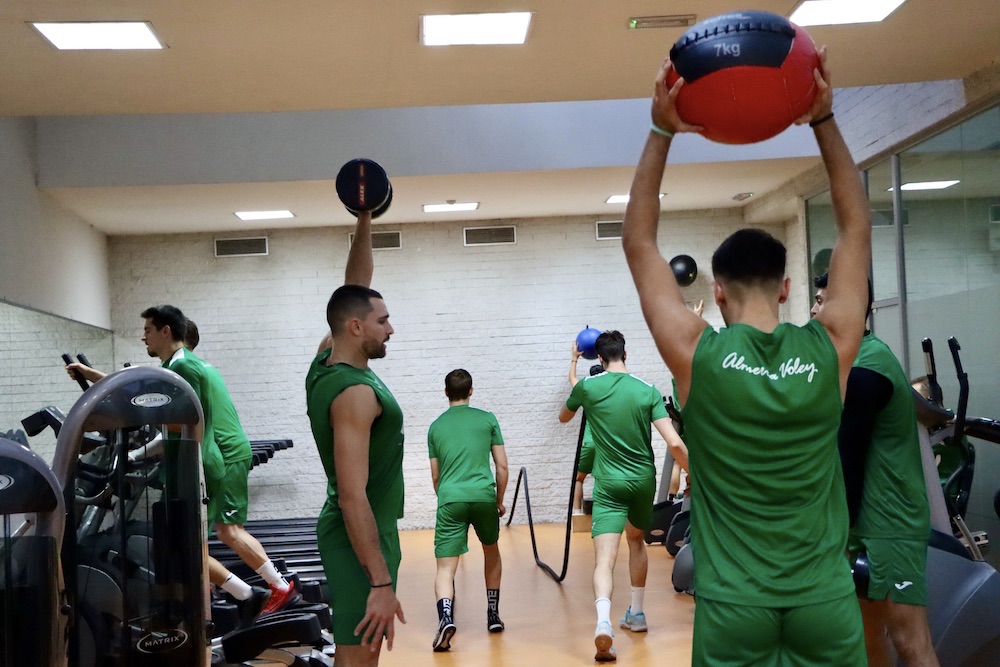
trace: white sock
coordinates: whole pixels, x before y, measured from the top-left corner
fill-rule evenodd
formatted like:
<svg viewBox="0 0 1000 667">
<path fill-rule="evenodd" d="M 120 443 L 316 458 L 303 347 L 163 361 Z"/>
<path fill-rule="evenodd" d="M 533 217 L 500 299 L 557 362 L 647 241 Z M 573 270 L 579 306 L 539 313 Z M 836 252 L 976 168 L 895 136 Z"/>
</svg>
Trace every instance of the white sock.
<svg viewBox="0 0 1000 667">
<path fill-rule="evenodd" d="M 222 589 L 229 593 L 238 600 L 248 600 L 252 595 L 252 588 L 246 582 L 231 573 L 222 585 Z"/>
<path fill-rule="evenodd" d="M 596 611 L 597 609 L 597 621 L 599 626 L 602 622 L 606 622 L 610 623 L 610 619 L 611 601 L 607 598 L 600 598 L 595 601 Z"/>
<path fill-rule="evenodd" d="M 644 587 L 631 587 L 631 603 L 630 610 L 633 615 L 643 613 L 644 591 Z"/>
<path fill-rule="evenodd" d="M 288 589 L 289 585 L 282 575 L 278 573 L 272 561 L 268 560 L 256 571 L 270 586 L 283 591 Z"/>
</svg>

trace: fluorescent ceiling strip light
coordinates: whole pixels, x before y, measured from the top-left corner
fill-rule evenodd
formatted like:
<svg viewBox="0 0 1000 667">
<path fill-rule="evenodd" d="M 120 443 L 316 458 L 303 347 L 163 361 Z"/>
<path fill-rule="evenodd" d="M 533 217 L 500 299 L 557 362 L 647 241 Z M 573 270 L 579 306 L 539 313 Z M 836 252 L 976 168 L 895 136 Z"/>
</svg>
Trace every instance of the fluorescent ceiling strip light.
<svg viewBox="0 0 1000 667">
<path fill-rule="evenodd" d="M 942 181 L 936 181 L 918 182 L 904 183 L 901 187 L 901 191 L 939 190 L 951 187 L 959 183 L 959 180 L 946 180 Z M 891 192 L 895 189 L 891 187 L 886 191 Z"/>
<path fill-rule="evenodd" d="M 505 13 L 438 15 L 422 15 L 421 28 L 421 44 L 428 46 L 466 45 L 524 44 L 531 18 L 531 12 L 511 12 Z"/>
<path fill-rule="evenodd" d="M 606 201 L 606 203 L 611 204 L 617 204 L 628 203 L 630 199 L 630 194 L 622 194 L 620 195 L 613 195 L 609 197 Z M 659 198 L 662 199 L 666 193 L 659 193 Z"/>
<path fill-rule="evenodd" d="M 288 210 L 272 210 L 270 211 L 248 211 L 234 212 L 239 219 L 246 221 L 295 218 L 294 214 Z"/>
<path fill-rule="evenodd" d="M 55 23 L 35 23 L 31 24 L 55 47 L 61 50 L 147 50 L 164 48 L 148 22 L 59 22 Z"/>
<path fill-rule="evenodd" d="M 423 204 L 423 211 L 426 213 L 449 212 L 460 211 L 472 211 L 478 209 L 479 202 L 458 202 L 456 203 L 434 204 Z"/>
<path fill-rule="evenodd" d="M 833 25 L 879 22 L 885 19 L 906 0 L 806 0 L 790 15 L 790 21 L 800 26 Z"/>
</svg>

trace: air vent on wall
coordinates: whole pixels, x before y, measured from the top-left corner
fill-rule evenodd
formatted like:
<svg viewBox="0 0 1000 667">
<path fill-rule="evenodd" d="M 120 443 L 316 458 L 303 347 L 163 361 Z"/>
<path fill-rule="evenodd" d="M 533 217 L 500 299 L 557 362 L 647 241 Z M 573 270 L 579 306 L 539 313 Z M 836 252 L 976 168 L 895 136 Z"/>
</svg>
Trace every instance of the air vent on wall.
<svg viewBox="0 0 1000 667">
<path fill-rule="evenodd" d="M 269 254 L 268 249 L 268 237 L 246 237 L 244 238 L 235 238 L 215 239 L 215 257 L 223 257 L 266 256 Z"/>
<path fill-rule="evenodd" d="M 372 246 L 373 250 L 388 249 L 401 249 L 401 232 L 397 231 L 379 231 L 377 232 L 372 232 Z M 354 236 L 353 232 L 349 234 L 349 246 L 353 244 Z"/>
<path fill-rule="evenodd" d="M 497 226 L 493 227 L 478 227 L 464 228 L 464 246 L 483 245 L 489 245 L 512 244 L 516 243 L 516 228 L 513 226 Z"/>
<path fill-rule="evenodd" d="M 621 239 L 622 235 L 623 221 L 596 221 L 596 240 L 608 240 Z"/>
</svg>

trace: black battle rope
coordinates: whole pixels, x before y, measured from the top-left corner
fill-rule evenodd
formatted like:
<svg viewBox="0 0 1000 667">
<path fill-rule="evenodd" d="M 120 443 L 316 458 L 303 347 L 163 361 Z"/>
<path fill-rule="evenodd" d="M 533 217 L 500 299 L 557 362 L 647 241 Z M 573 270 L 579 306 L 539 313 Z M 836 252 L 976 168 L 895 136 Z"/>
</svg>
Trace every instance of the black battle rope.
<svg viewBox="0 0 1000 667">
<path fill-rule="evenodd" d="M 561 583 L 565 579 L 568 568 L 569 553 L 572 530 L 572 517 L 575 486 L 581 453 L 583 438 L 586 425 L 586 416 L 585 411 L 582 415 L 573 467 L 567 512 L 564 550 L 561 574 L 557 575 L 551 567 L 539 559 L 531 506 L 526 467 L 521 466 L 506 526 L 510 526 L 514 513 L 522 481 L 524 482 L 525 501 L 534 560 L 537 565 L 557 583 Z"/>
</svg>

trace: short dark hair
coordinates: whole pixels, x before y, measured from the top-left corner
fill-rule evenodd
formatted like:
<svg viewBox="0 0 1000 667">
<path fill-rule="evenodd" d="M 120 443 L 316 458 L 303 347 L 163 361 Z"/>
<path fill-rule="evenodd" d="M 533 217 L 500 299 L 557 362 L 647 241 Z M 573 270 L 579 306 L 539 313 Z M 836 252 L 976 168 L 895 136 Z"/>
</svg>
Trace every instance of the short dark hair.
<svg viewBox="0 0 1000 667">
<path fill-rule="evenodd" d="M 186 318 L 181 310 L 171 305 L 161 305 L 147 308 L 141 314 L 142 318 L 151 320 L 154 327 L 158 330 L 162 330 L 164 326 L 169 326 L 171 331 L 171 336 L 174 341 L 184 341 L 186 330 Z"/>
<path fill-rule="evenodd" d="M 470 372 L 460 368 L 452 371 L 447 374 L 445 380 L 445 389 L 448 399 L 452 401 L 457 401 L 469 398 L 472 387 L 472 378 Z"/>
<path fill-rule="evenodd" d="M 816 289 L 825 289 L 828 287 L 829 275 L 827 271 L 814 278 L 813 282 Z M 874 297 L 873 292 L 873 283 L 870 277 L 867 279 L 868 295 L 867 308 L 865 312 L 866 316 L 871 313 L 872 310 Z"/>
<path fill-rule="evenodd" d="M 382 299 L 382 294 L 365 286 L 348 284 L 342 286 L 333 292 L 327 306 L 327 322 L 333 335 L 337 336 L 341 331 L 348 320 L 354 317 L 363 318 L 374 309 L 370 301 L 373 298 Z"/>
<path fill-rule="evenodd" d="M 602 332 L 597 338 L 594 347 L 599 357 L 606 362 L 619 361 L 623 361 L 625 352 L 625 340 L 623 335 L 616 330 Z"/>
<path fill-rule="evenodd" d="M 785 275 L 786 265 L 786 250 L 783 244 L 766 231 L 753 228 L 744 228 L 733 233 L 719 245 L 712 257 L 712 270 L 716 279 L 736 282 L 751 286 L 781 282 Z"/>
<path fill-rule="evenodd" d="M 200 342 L 200 337 L 199 330 L 196 324 L 193 320 L 186 318 L 185 323 L 185 327 L 184 344 L 187 349 L 193 351 Z"/>
</svg>

